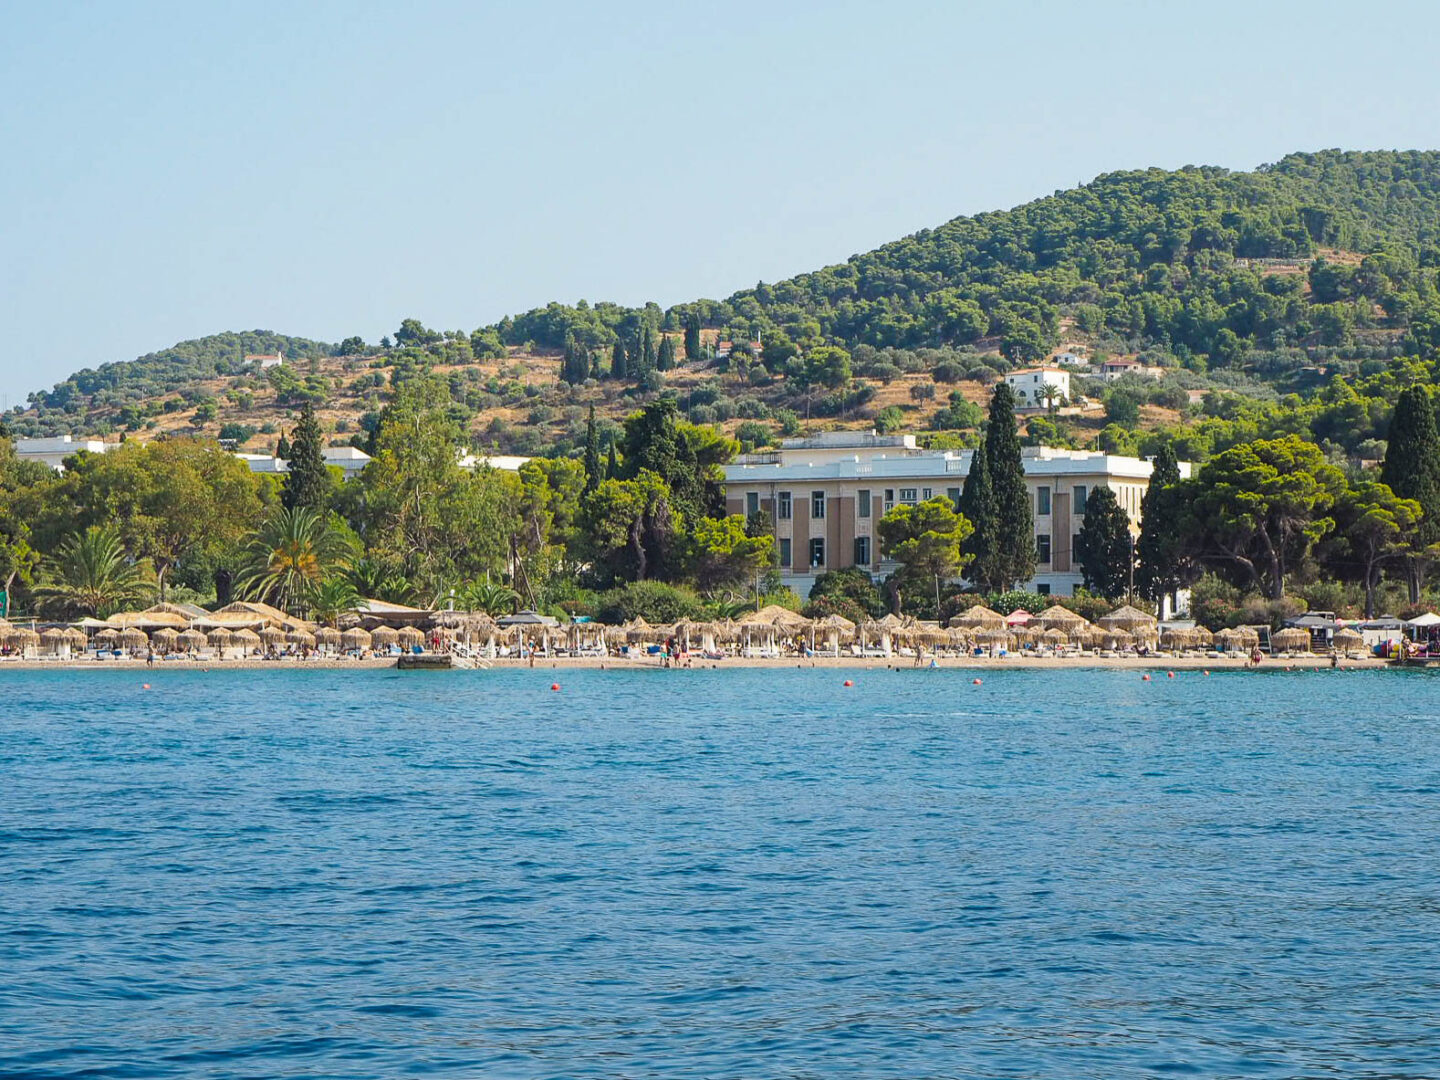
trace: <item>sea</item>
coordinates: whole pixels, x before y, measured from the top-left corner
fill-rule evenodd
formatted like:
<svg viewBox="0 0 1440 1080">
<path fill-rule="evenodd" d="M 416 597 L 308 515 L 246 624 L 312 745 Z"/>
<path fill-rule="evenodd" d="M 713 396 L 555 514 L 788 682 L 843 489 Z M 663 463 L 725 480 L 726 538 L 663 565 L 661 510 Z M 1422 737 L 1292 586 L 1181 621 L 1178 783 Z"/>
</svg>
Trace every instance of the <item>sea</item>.
<svg viewBox="0 0 1440 1080">
<path fill-rule="evenodd" d="M 1440 1071 L 1440 677 L 1424 672 L 1301 670 L 1136 672 L 1132 670 L 803 669 L 372 671 L 104 669 L 0 672 L 0 1077 L 146 1077 L 821 1078 L 1436 1077 Z"/>
</svg>

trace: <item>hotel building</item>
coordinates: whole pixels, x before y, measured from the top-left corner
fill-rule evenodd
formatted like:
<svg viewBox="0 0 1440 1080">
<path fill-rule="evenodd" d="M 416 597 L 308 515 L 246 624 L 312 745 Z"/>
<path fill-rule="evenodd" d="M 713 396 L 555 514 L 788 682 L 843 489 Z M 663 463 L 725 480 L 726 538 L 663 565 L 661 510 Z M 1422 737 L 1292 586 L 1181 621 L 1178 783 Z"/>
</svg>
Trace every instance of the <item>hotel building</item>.
<svg viewBox="0 0 1440 1080">
<path fill-rule="evenodd" d="M 743 455 L 725 469 L 727 512 L 749 515 L 765 511 L 774 523 L 782 580 L 804 598 L 820 573 L 859 565 L 880 578 L 895 570 L 895 564 L 881 557 L 875 523 L 897 503 L 917 503 L 940 495 L 958 502 L 974 452 L 919 450 L 913 435 L 884 436 L 848 430 L 783 441 L 779 450 Z M 1070 596 L 1084 581 L 1073 557 L 1073 541 L 1083 522 L 1088 495 L 1098 486 L 1109 486 L 1138 532 L 1141 500 L 1147 488 L 1152 468 L 1150 461 L 1104 453 L 1037 447 L 1021 451 L 1034 519 L 1038 560 L 1036 576 L 1023 587 L 1036 592 Z M 1181 463 L 1181 476 L 1190 476 L 1190 463 Z"/>
</svg>

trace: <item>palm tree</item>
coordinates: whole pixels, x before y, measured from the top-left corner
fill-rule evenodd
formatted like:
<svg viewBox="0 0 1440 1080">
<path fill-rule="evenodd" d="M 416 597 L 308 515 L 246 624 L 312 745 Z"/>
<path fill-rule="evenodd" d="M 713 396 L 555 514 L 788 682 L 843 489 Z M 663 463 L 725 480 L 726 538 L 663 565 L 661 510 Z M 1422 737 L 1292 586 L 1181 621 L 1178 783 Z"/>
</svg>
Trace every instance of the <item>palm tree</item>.
<svg viewBox="0 0 1440 1080">
<path fill-rule="evenodd" d="M 273 604 L 286 610 L 302 612 L 313 605 L 316 592 L 324 581 L 340 569 L 353 552 L 346 538 L 331 527 L 327 518 L 307 507 L 277 510 L 248 540 L 245 547 L 247 561 L 236 584 L 239 595 Z"/>
<path fill-rule="evenodd" d="M 1059 386 L 1049 383 L 1044 383 L 1040 390 L 1040 396 L 1044 401 L 1048 413 L 1053 419 L 1058 403 L 1063 399 L 1064 395 Z"/>
<path fill-rule="evenodd" d="M 99 617 L 107 616 L 126 605 L 148 598 L 152 588 L 146 563 L 136 563 L 129 559 L 117 530 L 109 526 L 91 526 L 81 533 L 73 534 L 64 541 L 48 570 L 46 582 L 35 589 L 36 594 L 46 606 L 68 613 L 73 612 Z"/>
<path fill-rule="evenodd" d="M 494 615 L 511 613 L 519 595 L 511 588 L 502 584 L 485 580 L 471 583 L 457 593 L 457 603 L 464 610 Z"/>
<path fill-rule="evenodd" d="M 327 578 L 316 587 L 310 598 L 310 608 L 316 620 L 327 625 L 338 628 L 340 618 L 356 610 L 361 602 L 361 598 L 354 585 L 344 577 L 335 576 Z"/>
<path fill-rule="evenodd" d="M 367 556 L 355 560 L 346 571 L 346 576 L 361 598 L 375 599 L 398 604 L 407 604 L 413 599 L 413 589 L 409 581 L 395 568 Z"/>
</svg>

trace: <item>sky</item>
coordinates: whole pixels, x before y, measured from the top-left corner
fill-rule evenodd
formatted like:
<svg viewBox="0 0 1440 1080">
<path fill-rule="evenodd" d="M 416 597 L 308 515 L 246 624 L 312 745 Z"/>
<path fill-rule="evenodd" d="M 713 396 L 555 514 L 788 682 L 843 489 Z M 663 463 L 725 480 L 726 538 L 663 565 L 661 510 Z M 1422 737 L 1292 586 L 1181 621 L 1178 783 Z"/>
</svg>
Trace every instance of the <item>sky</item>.
<svg viewBox="0 0 1440 1080">
<path fill-rule="evenodd" d="M 1299 149 L 1440 149 L 1431 49 L 1440 28 L 1440 6 L 1427 2 L 1153 2 L 1024 0 L 908 2 L 512 2 L 313 0 L 184 3 L 0 1 L 0 405 L 14 406 L 78 370 L 224 330 L 266 329 L 334 342 L 356 333 L 373 343 L 411 316 L 439 329 L 471 329 L 556 299 L 668 304 L 732 291 L 817 268 L 959 215 L 1013 206 L 1118 169 L 1210 164 L 1246 170 Z"/>
</svg>

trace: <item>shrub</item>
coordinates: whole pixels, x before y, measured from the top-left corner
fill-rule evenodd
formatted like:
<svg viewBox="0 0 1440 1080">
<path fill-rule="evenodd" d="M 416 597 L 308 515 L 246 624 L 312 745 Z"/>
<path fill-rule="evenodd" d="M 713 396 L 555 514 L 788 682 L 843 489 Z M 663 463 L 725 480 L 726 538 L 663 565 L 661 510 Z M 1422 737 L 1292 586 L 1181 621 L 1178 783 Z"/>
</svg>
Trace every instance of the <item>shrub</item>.
<svg viewBox="0 0 1440 1080">
<path fill-rule="evenodd" d="M 901 428 L 904 424 L 904 411 L 898 406 L 892 405 L 879 410 L 874 419 L 874 424 L 876 431 L 882 434 L 888 434 Z"/>
<path fill-rule="evenodd" d="M 921 382 L 910 385 L 909 390 L 909 395 L 912 400 L 918 402 L 925 402 L 933 400 L 936 395 L 936 388 L 934 382 Z"/>
<path fill-rule="evenodd" d="M 772 438 L 772 429 L 770 425 L 754 421 L 746 421 L 737 426 L 736 437 L 740 442 L 743 450 L 755 449 L 755 447 L 768 445 Z"/>
<path fill-rule="evenodd" d="M 655 581 L 640 581 L 627 584 L 601 594 L 596 605 L 597 617 L 602 622 L 615 625 L 641 617 L 651 623 L 672 623 L 683 618 L 698 618 L 702 613 L 703 607 L 697 595 L 689 589 Z"/>
</svg>

